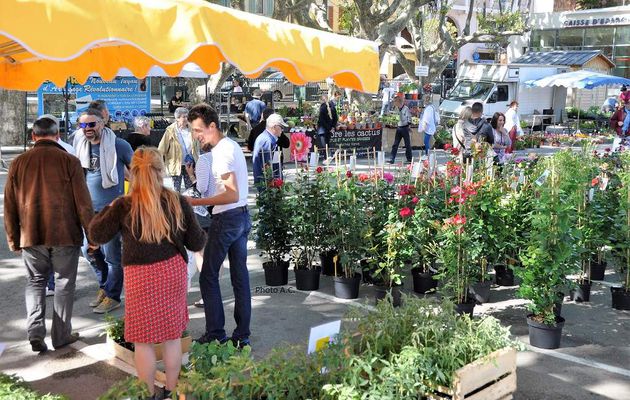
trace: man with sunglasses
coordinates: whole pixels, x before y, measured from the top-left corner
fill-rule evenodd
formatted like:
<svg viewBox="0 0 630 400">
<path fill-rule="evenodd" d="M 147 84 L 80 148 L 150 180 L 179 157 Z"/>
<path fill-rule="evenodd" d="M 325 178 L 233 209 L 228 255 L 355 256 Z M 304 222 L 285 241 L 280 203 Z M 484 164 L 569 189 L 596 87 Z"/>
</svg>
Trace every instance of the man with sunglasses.
<svg viewBox="0 0 630 400">
<path fill-rule="evenodd" d="M 89 108 L 79 116 L 79 129 L 75 134 L 73 146 L 84 170 L 88 187 L 92 200 L 94 209 L 97 213 L 118 197 L 124 195 L 124 169 L 129 167 L 133 153 L 131 146 L 125 141 L 116 137 L 112 130 L 104 126 L 103 115 L 100 110 Z M 90 303 L 94 313 L 101 314 L 109 312 L 120 306 L 120 297 L 123 286 L 123 272 L 121 262 L 121 238 L 119 234 L 100 248 L 107 266 L 96 257 L 100 255 L 87 245 L 83 249 L 84 255 L 91 265 L 99 282 L 99 289 L 95 299 Z"/>
</svg>

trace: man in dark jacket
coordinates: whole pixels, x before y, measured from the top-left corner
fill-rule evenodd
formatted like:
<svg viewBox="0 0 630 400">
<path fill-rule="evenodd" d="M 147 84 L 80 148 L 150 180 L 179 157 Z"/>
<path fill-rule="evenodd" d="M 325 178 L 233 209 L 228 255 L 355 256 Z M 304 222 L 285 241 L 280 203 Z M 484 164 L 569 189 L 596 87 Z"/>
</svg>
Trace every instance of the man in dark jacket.
<svg viewBox="0 0 630 400">
<path fill-rule="evenodd" d="M 57 123 L 50 118 L 41 118 L 34 123 L 32 137 L 35 142 L 34 148 L 14 159 L 9 171 L 4 193 L 4 220 L 7 239 L 10 249 L 21 254 L 27 269 L 27 282 L 25 296 L 27 311 L 27 333 L 33 352 L 47 351 L 45 319 L 45 287 L 51 272 L 55 274 L 54 310 L 51 331 L 52 345 L 57 349 L 76 341 L 79 337 L 70 330 L 79 253 L 84 238 L 83 231 L 87 231 L 93 212 L 92 203 L 79 159 L 65 151 L 57 142 L 59 135 Z"/>
<path fill-rule="evenodd" d="M 319 112 L 318 123 L 318 134 L 320 147 L 324 149 L 330 142 L 332 130 L 336 128 L 338 120 L 338 116 L 335 103 L 333 101 L 329 101 L 327 95 L 322 95 L 321 99 L 322 101 Z"/>
<path fill-rule="evenodd" d="M 471 122 L 477 127 L 476 132 L 477 143 L 485 142 L 491 145 L 495 144 L 494 143 L 494 136 L 492 127 L 486 120 L 483 116 L 483 104 L 479 102 L 475 102 L 472 106 L 472 117 Z"/>
</svg>

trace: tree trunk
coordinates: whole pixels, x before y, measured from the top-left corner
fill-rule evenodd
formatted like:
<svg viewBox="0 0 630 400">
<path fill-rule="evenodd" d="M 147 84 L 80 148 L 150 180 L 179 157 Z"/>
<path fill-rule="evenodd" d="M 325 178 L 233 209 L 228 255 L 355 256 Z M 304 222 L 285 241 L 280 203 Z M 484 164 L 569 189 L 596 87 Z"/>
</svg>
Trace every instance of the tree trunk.
<svg viewBox="0 0 630 400">
<path fill-rule="evenodd" d="M 16 91 L 12 91 L 0 89 L 0 114 L 3 118 L 0 118 L 0 131 L 2 135 L 0 138 L 0 145 L 18 145 L 22 144 L 26 128 L 25 124 L 26 110 L 26 92 Z"/>
</svg>

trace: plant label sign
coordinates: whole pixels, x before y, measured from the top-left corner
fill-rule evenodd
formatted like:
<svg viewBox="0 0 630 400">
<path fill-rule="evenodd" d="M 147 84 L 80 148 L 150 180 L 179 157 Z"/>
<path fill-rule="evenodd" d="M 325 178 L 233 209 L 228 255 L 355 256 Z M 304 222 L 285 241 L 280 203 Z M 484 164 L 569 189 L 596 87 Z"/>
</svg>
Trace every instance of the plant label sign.
<svg viewBox="0 0 630 400">
<path fill-rule="evenodd" d="M 383 167 L 385 163 L 385 152 L 383 151 L 378 151 L 377 154 L 377 163 L 379 167 Z"/>
<path fill-rule="evenodd" d="M 594 188 L 590 188 L 588 192 L 588 201 L 591 202 L 593 201 L 595 190 Z"/>
<path fill-rule="evenodd" d="M 423 169 L 423 163 L 422 161 L 418 161 L 416 162 L 415 162 L 413 167 L 412 176 L 414 178 L 419 178 Z"/>
<path fill-rule="evenodd" d="M 340 331 L 341 320 L 337 320 L 328 323 L 312 327 L 310 331 L 307 355 L 321 350 L 327 347 L 329 343 L 334 342 Z"/>
<path fill-rule="evenodd" d="M 317 167 L 318 161 L 318 153 L 316 152 L 311 152 L 309 156 L 309 166 L 313 168 Z"/>
<path fill-rule="evenodd" d="M 544 184 L 547 178 L 550 174 L 551 173 L 547 168 L 535 182 L 536 185 L 541 186 Z"/>
</svg>

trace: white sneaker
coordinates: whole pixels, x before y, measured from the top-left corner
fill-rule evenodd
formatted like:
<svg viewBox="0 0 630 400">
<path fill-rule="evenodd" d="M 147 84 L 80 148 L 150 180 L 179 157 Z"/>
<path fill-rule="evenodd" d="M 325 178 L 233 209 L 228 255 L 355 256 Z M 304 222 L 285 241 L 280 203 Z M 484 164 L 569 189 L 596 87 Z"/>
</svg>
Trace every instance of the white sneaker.
<svg viewBox="0 0 630 400">
<path fill-rule="evenodd" d="M 45 296 L 47 297 L 54 296 L 54 289 L 50 290 L 52 289 L 46 288 L 46 291 Z"/>
</svg>

